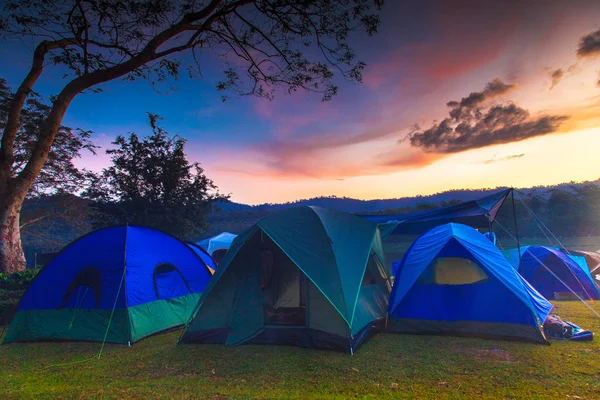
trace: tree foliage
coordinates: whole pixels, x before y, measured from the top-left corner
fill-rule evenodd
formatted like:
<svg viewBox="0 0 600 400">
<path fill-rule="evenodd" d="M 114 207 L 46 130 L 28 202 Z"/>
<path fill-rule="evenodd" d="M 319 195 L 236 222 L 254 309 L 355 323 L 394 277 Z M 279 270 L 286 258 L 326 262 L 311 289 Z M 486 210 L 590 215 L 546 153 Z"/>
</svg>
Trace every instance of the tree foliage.
<svg viewBox="0 0 600 400">
<path fill-rule="evenodd" d="M 323 100 L 329 100 L 338 90 L 332 80 L 336 72 L 348 81 L 361 81 L 365 63 L 356 60 L 355 53 L 347 40 L 352 31 L 361 31 L 371 35 L 376 32 L 380 21 L 377 13 L 383 5 L 384 0 L 214 0 L 210 1 L 188 0 L 74 0 L 68 1 L 38 0 L 10 0 L 5 3 L 0 29 L 8 36 L 33 36 L 46 41 L 40 43 L 39 51 L 49 55 L 50 64 L 67 66 L 70 77 L 94 76 L 122 67 L 126 79 L 133 80 L 142 78 L 157 83 L 179 76 L 184 59 L 171 57 L 191 49 L 193 62 L 185 66 L 190 75 L 202 74 L 202 58 L 208 54 L 224 62 L 223 76 L 216 89 L 240 95 L 255 95 L 272 99 L 276 87 L 282 86 L 291 92 L 302 89 L 323 93 Z"/>
<path fill-rule="evenodd" d="M 73 193 L 82 188 L 85 171 L 79 169 L 73 164 L 74 159 L 81 157 L 83 151 L 88 151 L 94 154 L 97 148 L 90 139 L 91 131 L 61 125 L 57 132 L 55 140 L 44 165 L 28 194 L 29 198 L 60 193 Z M 29 96 L 21 113 L 20 123 L 16 135 L 14 147 L 14 160 L 10 173 L 12 177 L 16 176 L 22 171 L 30 156 L 41 131 L 43 122 L 52 108 L 43 102 L 43 97 L 33 91 Z M 10 105 L 14 95 L 4 79 L 0 78 L 0 130 L 4 128 L 6 124 Z"/>
<path fill-rule="evenodd" d="M 80 93 L 99 90 L 98 85 L 118 78 L 150 80 L 154 84 L 178 77 L 186 59 L 194 61 L 186 64 L 189 75 L 202 74 L 205 60 L 221 60 L 224 76 L 216 85 L 225 100 L 231 93 L 238 95 L 253 95 L 272 99 L 278 87 L 291 92 L 302 89 L 322 93 L 324 100 L 328 100 L 338 91 L 333 77 L 339 75 L 349 81 L 361 81 L 365 64 L 357 60 L 348 39 L 353 31 L 374 35 L 379 24 L 378 13 L 385 0 L 63 0 L 6 0 L 0 7 L 0 40 L 14 39 L 33 43 L 35 47 L 30 68 L 10 102 L 0 145 L 0 236 L 5 238 L 0 245 L 0 271 L 14 271 L 24 268 L 25 263 L 19 234 L 18 219 L 23 200 L 40 173 L 55 141 L 64 116 L 73 99 Z M 56 65 L 55 72 L 65 73 L 66 84 L 56 96 L 20 172 L 15 175 L 11 170 L 15 159 L 15 146 L 22 111 L 38 80 L 49 64 Z"/>
<path fill-rule="evenodd" d="M 103 216 L 97 223 L 102 226 L 118 224 L 129 224 L 149 226 L 162 230 L 184 239 L 194 238 L 206 229 L 205 219 L 213 202 L 223 200 L 228 197 L 219 194 L 213 181 L 206 176 L 203 170 L 197 162 L 189 163 L 184 152 L 186 140 L 178 136 L 171 137 L 157 122 L 161 119 L 157 115 L 149 114 L 152 135 L 141 138 L 135 133 L 117 137 L 113 143 L 117 148 L 106 150 L 111 155 L 112 165 L 97 175 L 89 173 L 90 186 L 85 193 L 86 197 L 96 201 Z"/>
</svg>

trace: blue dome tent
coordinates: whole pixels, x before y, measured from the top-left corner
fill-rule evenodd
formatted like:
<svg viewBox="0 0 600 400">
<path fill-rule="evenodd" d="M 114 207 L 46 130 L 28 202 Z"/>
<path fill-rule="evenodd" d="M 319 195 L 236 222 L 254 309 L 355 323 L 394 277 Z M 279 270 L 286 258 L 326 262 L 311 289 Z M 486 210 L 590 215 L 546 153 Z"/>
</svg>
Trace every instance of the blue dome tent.
<svg viewBox="0 0 600 400">
<path fill-rule="evenodd" d="M 542 325 L 553 306 L 522 278 L 512 267 L 490 240 L 472 228 L 461 224 L 449 223 L 435 228 L 421 235 L 411 246 L 400 263 L 395 265 L 395 279 L 388 310 L 389 323 L 388 328 L 393 332 L 437 334 L 532 341 L 547 344 Z"/>
<path fill-rule="evenodd" d="M 148 228 L 133 226 L 122 226 L 98 230 L 76 240 L 66 247 L 41 270 L 22 299 L 3 343 L 47 339 L 101 341 L 126 344 L 135 342 L 149 335 L 185 324 L 190 316 L 211 276 L 205 264 L 185 243 L 167 234 Z"/>
<path fill-rule="evenodd" d="M 521 248 L 521 256 L 519 262 L 518 250 L 514 248 L 504 253 L 516 270 L 539 292 L 548 299 L 555 299 L 559 293 L 569 293 L 573 291 L 583 299 L 600 300 L 600 292 L 594 281 L 591 271 L 587 267 L 584 257 L 565 254 L 556 248 L 549 246 L 527 246 Z"/>
</svg>

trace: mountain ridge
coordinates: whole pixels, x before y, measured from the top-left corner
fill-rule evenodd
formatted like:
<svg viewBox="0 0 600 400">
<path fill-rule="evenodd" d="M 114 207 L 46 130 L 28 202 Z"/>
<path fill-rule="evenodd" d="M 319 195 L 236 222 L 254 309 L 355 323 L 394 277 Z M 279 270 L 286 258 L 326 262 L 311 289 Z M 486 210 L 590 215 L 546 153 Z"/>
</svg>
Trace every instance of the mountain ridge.
<svg viewBox="0 0 600 400">
<path fill-rule="evenodd" d="M 351 213 L 370 212 L 408 207 L 415 207 L 421 204 L 429 204 L 438 205 L 444 202 L 458 201 L 463 202 L 477 199 L 507 188 L 505 185 L 494 188 L 478 189 L 455 189 L 432 194 L 384 199 L 363 200 L 349 197 L 340 197 L 333 195 L 315 197 L 307 199 L 302 199 L 284 203 L 264 203 L 256 205 L 251 205 L 229 201 L 221 203 L 215 205 L 216 209 L 213 213 L 230 212 L 268 210 L 276 211 L 287 208 L 301 206 L 316 206 L 326 208 L 332 208 L 337 210 Z M 543 186 L 535 186 L 516 189 L 518 193 L 526 197 L 536 196 L 546 199 L 550 196 L 551 191 L 557 189 L 575 192 L 577 187 L 592 184 L 600 186 L 600 179 L 594 181 L 572 182 Z"/>
</svg>

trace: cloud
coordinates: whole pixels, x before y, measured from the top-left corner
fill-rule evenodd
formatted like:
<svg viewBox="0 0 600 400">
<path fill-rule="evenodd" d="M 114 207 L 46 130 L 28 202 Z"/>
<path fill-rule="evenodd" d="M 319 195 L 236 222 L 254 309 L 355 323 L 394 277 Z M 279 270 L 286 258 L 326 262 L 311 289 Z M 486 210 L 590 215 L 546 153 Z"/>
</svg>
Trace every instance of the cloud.
<svg viewBox="0 0 600 400">
<path fill-rule="evenodd" d="M 565 74 L 564 70 L 559 68 L 550 72 L 549 75 L 552 80 L 552 83 L 550 89 L 551 90 L 557 85 L 564 76 Z"/>
<path fill-rule="evenodd" d="M 408 140 L 411 146 L 422 149 L 427 152 L 442 154 L 456 153 L 472 149 L 519 141 L 534 137 L 556 132 L 560 126 L 569 117 L 562 115 L 545 115 L 535 118 L 530 116 L 528 111 L 511 103 L 495 105 L 485 108 L 485 102 L 491 98 L 507 92 L 514 86 L 502 83 L 498 78 L 486 85 L 484 91 L 472 93 L 459 102 L 453 101 L 446 103 L 450 107 L 449 116 L 427 129 L 422 129 L 418 126 L 404 138 L 400 142 Z"/>
<path fill-rule="evenodd" d="M 468 117 L 472 110 L 493 98 L 508 93 L 516 87 L 515 85 L 503 83 L 499 78 L 495 78 L 485 86 L 484 90 L 479 92 L 473 92 L 468 96 L 464 98 L 459 102 L 455 101 L 451 101 L 447 103 L 447 106 L 451 108 L 450 116 L 456 121 Z"/>
<path fill-rule="evenodd" d="M 590 33 L 582 37 L 580 40 L 579 46 L 577 51 L 577 55 L 581 57 L 592 57 L 596 56 L 600 54 L 600 29 Z"/>
<path fill-rule="evenodd" d="M 507 161 L 524 157 L 526 153 L 522 153 L 520 154 L 516 154 L 510 155 L 503 157 L 497 158 L 494 156 L 493 158 L 489 159 L 479 162 L 475 162 L 472 164 L 487 164 L 485 165 L 492 164 Z"/>
</svg>

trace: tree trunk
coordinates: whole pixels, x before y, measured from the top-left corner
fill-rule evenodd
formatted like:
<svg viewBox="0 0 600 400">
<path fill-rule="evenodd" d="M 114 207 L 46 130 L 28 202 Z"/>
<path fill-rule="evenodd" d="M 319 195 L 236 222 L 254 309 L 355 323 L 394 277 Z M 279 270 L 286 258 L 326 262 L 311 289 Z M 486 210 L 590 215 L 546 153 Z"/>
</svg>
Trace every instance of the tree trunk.
<svg viewBox="0 0 600 400">
<path fill-rule="evenodd" d="M 14 196 L 7 196 L 0 200 L 0 272 L 11 273 L 25 269 L 26 261 L 22 248 L 20 231 L 19 226 L 19 217 L 22 204 L 22 200 Z"/>
</svg>

